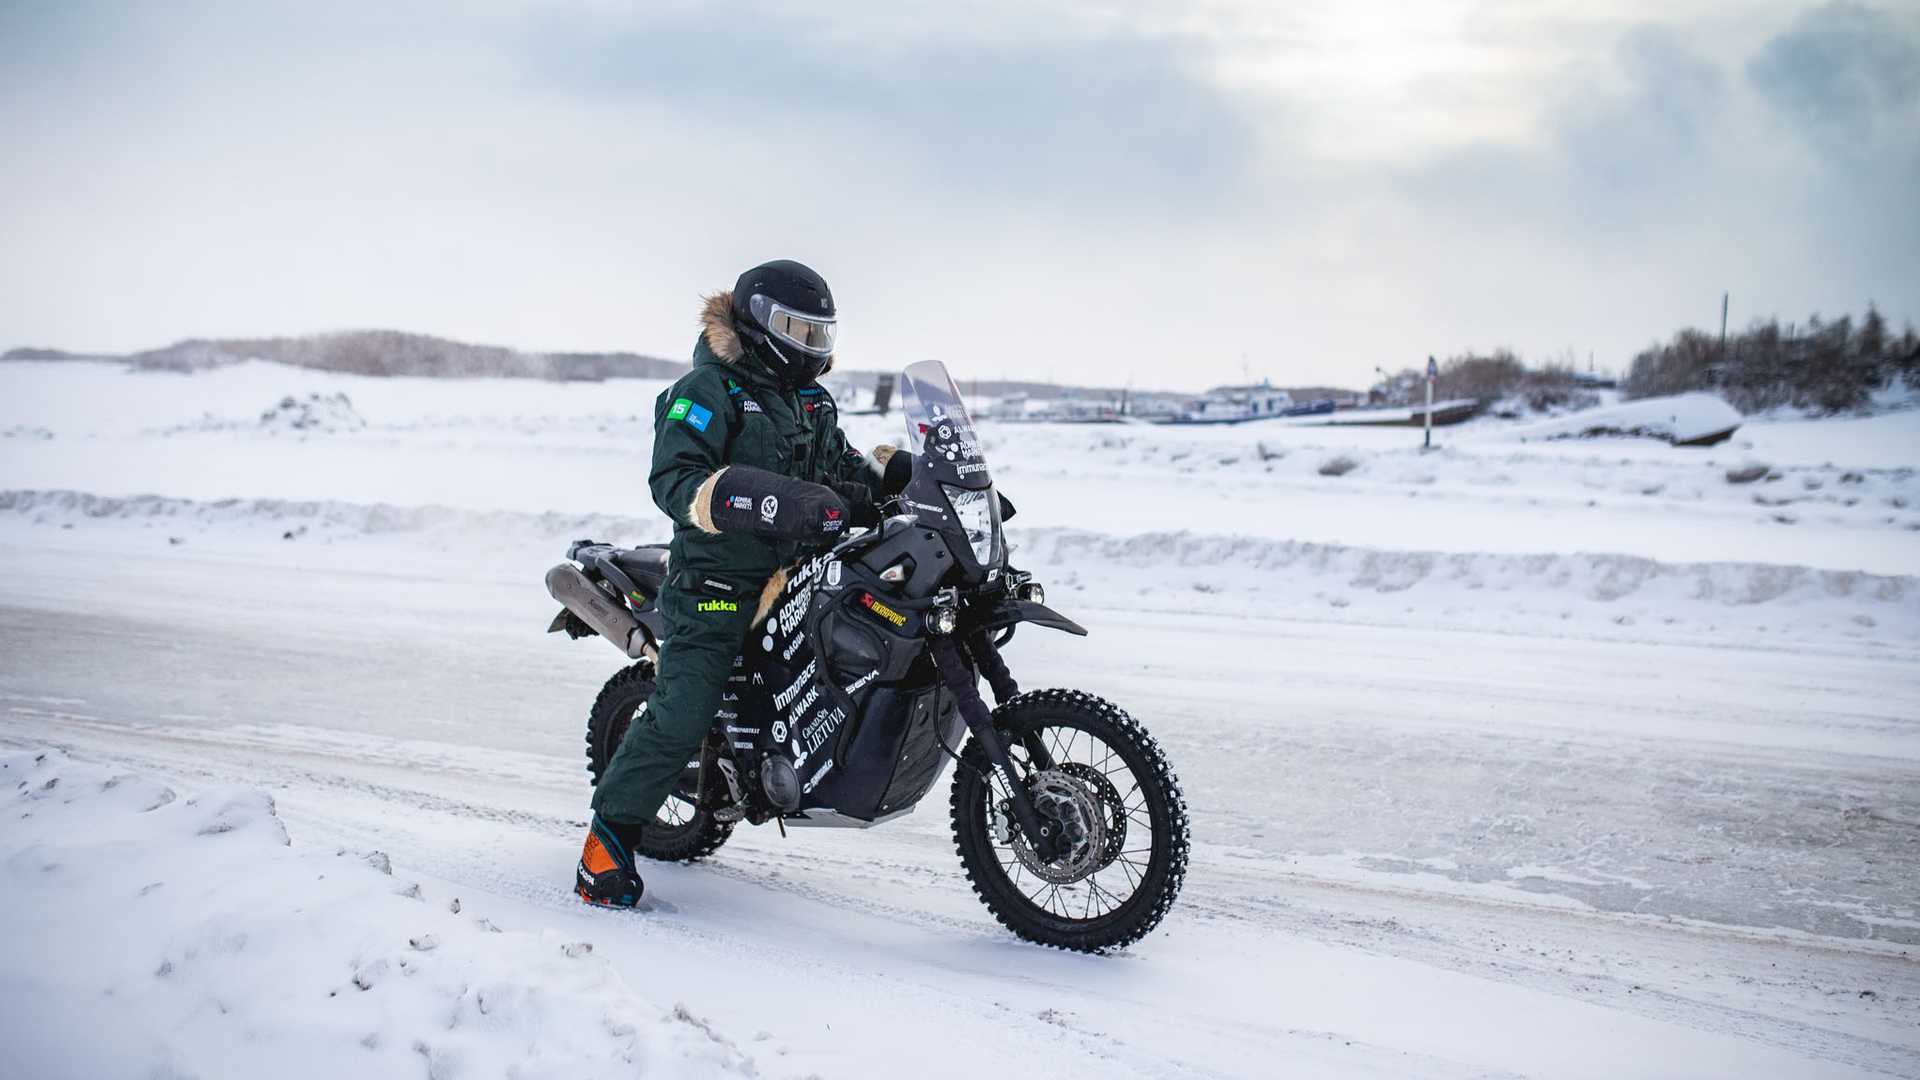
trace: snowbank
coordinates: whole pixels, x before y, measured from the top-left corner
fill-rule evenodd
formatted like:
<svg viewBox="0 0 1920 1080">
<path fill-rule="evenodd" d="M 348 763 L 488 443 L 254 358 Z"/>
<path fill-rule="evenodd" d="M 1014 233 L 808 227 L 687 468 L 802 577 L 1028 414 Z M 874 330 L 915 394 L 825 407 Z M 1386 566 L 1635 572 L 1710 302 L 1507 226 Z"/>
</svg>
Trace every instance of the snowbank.
<svg viewBox="0 0 1920 1080">
<path fill-rule="evenodd" d="M 590 944 L 544 934 L 500 931 L 455 900 L 395 877 L 384 854 L 292 848 L 270 798 L 260 791 L 216 788 L 183 799 L 157 781 L 75 761 L 52 751 L 0 753 L 0 1072 L 19 1077 L 672 1077 L 756 1075 L 752 1062 L 682 1007 L 668 1011 L 639 999 Z"/>
<path fill-rule="evenodd" d="M 1622 435 L 1661 438 L 1676 445 L 1713 445 L 1728 439 L 1742 422 L 1742 415 L 1717 395 L 1698 392 L 1665 397 L 1649 398 L 1586 410 L 1506 432 L 1508 437 L 1522 441 L 1533 441 L 1607 435 Z"/>
<path fill-rule="evenodd" d="M 1403 550 L 1247 535 L 1165 531 L 1126 534 L 1056 527 L 1024 527 L 1017 520 L 1007 531 L 1017 566 L 1037 572 L 1064 607 L 1143 607 L 1162 610 L 1447 626 L 1520 632 L 1777 644 L 1836 640 L 1904 646 L 1920 637 L 1920 577 L 1747 561 L 1666 561 L 1630 555 L 1588 552 L 1497 553 Z M 94 545 L 124 551 L 131 544 L 177 550 L 183 557 L 232 556 L 358 567 L 374 562 L 392 573 L 497 570 L 535 580 L 572 539 L 589 537 L 627 545 L 668 539 L 665 519 L 268 499 L 190 500 L 151 495 L 120 497 L 68 491 L 0 491 L 0 528 L 60 529 L 61 544 L 76 555 Z"/>
</svg>

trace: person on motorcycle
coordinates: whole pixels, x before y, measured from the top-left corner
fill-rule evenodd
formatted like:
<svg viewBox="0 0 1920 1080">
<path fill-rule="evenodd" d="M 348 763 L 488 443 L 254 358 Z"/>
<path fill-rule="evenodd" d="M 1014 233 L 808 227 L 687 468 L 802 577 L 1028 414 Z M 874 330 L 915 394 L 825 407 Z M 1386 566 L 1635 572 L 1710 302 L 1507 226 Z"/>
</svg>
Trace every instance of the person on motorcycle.
<svg viewBox="0 0 1920 1080">
<path fill-rule="evenodd" d="M 576 874 L 576 891 L 587 902 L 626 908 L 638 902 L 644 888 L 631 853 L 640 830 L 656 816 L 725 704 L 728 682 L 747 636 L 785 585 L 784 567 L 839 540 L 849 528 L 878 524 L 885 483 L 880 471 L 848 443 L 838 425 L 834 399 L 816 381 L 833 366 L 836 308 L 825 280 L 801 263 L 780 259 L 742 273 L 732 290 L 705 297 L 691 371 L 658 397 L 649 487 L 654 503 L 674 521 L 668 578 L 656 603 L 666 622 L 652 697 L 634 718 L 594 794 L 592 820 Z M 875 455 L 883 467 L 892 448 L 878 447 Z"/>
</svg>

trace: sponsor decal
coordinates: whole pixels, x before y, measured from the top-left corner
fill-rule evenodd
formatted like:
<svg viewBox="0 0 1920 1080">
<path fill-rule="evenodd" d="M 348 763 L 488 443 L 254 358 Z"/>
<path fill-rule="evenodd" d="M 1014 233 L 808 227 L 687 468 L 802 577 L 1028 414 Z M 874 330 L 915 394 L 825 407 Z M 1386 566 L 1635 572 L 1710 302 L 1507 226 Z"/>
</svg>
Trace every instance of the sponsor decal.
<svg viewBox="0 0 1920 1080">
<path fill-rule="evenodd" d="M 735 587 L 730 583 L 716 579 L 709 578 L 703 579 L 702 584 L 708 587 L 730 594 L 735 592 Z"/>
<path fill-rule="evenodd" d="M 878 673 L 877 668 L 860 677 L 843 689 L 849 695 L 856 693 L 876 678 Z"/>
<path fill-rule="evenodd" d="M 827 564 L 825 579 L 826 587 L 835 588 L 840 587 L 842 576 L 842 564 L 837 560 Z"/>
<path fill-rule="evenodd" d="M 896 611 L 876 598 L 870 593 L 861 593 L 861 603 L 867 608 L 897 627 L 904 627 L 906 616 Z"/>
<path fill-rule="evenodd" d="M 764 413 L 762 406 L 756 401 L 748 396 L 741 399 L 741 408 L 743 413 Z"/>
<path fill-rule="evenodd" d="M 784 720 L 776 720 L 772 725 L 770 731 L 771 738 L 777 743 L 785 742 L 788 734 L 788 726 Z"/>
<path fill-rule="evenodd" d="M 805 640 L 803 636 L 795 635 L 783 651 L 782 656 L 782 661 L 791 661 L 794 655 Z"/>
<path fill-rule="evenodd" d="M 733 495 L 728 497 L 727 504 L 731 509 L 746 511 L 751 511 L 753 507 L 753 501 L 750 496 L 740 495 Z"/>
<path fill-rule="evenodd" d="M 830 519 L 822 522 L 822 533 L 837 533 L 843 528 L 844 522 L 837 519 Z"/>
<path fill-rule="evenodd" d="M 697 606 L 697 610 L 702 613 L 723 612 L 738 612 L 740 606 L 735 601 L 711 599 L 701 601 Z"/>
<path fill-rule="evenodd" d="M 697 404 L 690 404 L 685 418 L 687 423 L 703 433 L 707 429 L 712 418 L 712 411 Z"/>
<path fill-rule="evenodd" d="M 667 420 L 679 420 L 684 418 L 692 405 L 691 399 L 679 398 L 673 402 L 667 414 Z"/>
<path fill-rule="evenodd" d="M 971 463 L 961 464 L 956 466 L 956 471 L 958 475 L 965 476 L 976 472 L 980 472 L 985 470 L 987 466 L 984 462 L 975 462 Z"/>
<path fill-rule="evenodd" d="M 906 500 L 906 505 L 916 510 L 932 514 L 941 517 L 945 517 L 945 510 L 941 507 L 929 504 Z"/>
<path fill-rule="evenodd" d="M 833 766 L 830 760 L 823 763 L 820 769 L 813 774 L 803 788 L 803 793 L 811 793 Z"/>
<path fill-rule="evenodd" d="M 803 590 L 792 596 L 782 607 L 778 614 L 780 632 L 784 635 L 792 634 L 807 613 L 811 593 Z"/>
<path fill-rule="evenodd" d="M 794 702 L 789 714 L 803 714 L 820 699 L 821 689 L 817 684 L 810 687 L 804 695 Z"/>
<path fill-rule="evenodd" d="M 825 507 L 823 512 L 827 520 L 834 521 L 841 519 L 842 513 L 839 509 L 831 507 Z"/>
<path fill-rule="evenodd" d="M 776 496 L 769 494 L 761 500 L 759 508 L 760 517 L 766 524 L 773 524 L 778 512 L 779 504 Z"/>
<path fill-rule="evenodd" d="M 809 724 L 797 735 L 796 744 L 800 749 L 797 755 L 797 760 L 805 760 L 818 751 L 832 736 L 846 716 L 838 707 L 824 713 Z"/>
<path fill-rule="evenodd" d="M 817 657 L 809 663 L 786 689 L 775 695 L 774 704 L 776 708 L 784 710 L 793 701 L 812 679 L 817 669 Z"/>
</svg>

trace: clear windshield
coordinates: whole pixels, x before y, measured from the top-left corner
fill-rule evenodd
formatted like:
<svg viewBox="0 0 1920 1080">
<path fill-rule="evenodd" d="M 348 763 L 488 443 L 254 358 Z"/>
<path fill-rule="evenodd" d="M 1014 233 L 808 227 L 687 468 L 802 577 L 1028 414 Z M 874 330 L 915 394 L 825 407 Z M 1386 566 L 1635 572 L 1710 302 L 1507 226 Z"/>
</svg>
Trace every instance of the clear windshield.
<svg viewBox="0 0 1920 1080">
<path fill-rule="evenodd" d="M 948 484 L 973 489 L 986 488 L 991 482 L 977 432 L 959 393 L 943 364 L 937 361 L 921 361 L 903 371 L 902 393 L 909 451 L 925 455 L 923 459 L 934 467 L 935 474 Z"/>
</svg>

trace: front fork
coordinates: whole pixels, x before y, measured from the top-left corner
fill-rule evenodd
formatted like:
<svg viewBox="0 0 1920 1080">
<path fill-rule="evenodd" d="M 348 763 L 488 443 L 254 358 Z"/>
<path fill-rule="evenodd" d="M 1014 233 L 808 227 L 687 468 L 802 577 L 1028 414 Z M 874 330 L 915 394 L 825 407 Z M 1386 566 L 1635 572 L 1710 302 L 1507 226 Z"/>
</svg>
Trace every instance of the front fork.
<svg viewBox="0 0 1920 1080">
<path fill-rule="evenodd" d="M 975 677 L 957 642 L 950 638 L 939 640 L 930 653 L 945 686 L 954 694 L 960 714 L 1006 786 L 1013 815 L 1036 855 L 1044 861 L 1053 862 L 1059 855 L 1059 836 L 1039 818 L 1026 784 L 1014 773 L 1003 737 L 993 724 L 991 712 L 978 693 Z M 968 642 L 968 650 L 1000 702 L 1010 700 L 1019 690 L 993 643 L 984 635 L 977 635 Z M 1042 748 L 1036 753 L 1035 740 L 1029 740 L 1028 751 L 1036 768 L 1043 769 L 1051 765 Z"/>
</svg>

